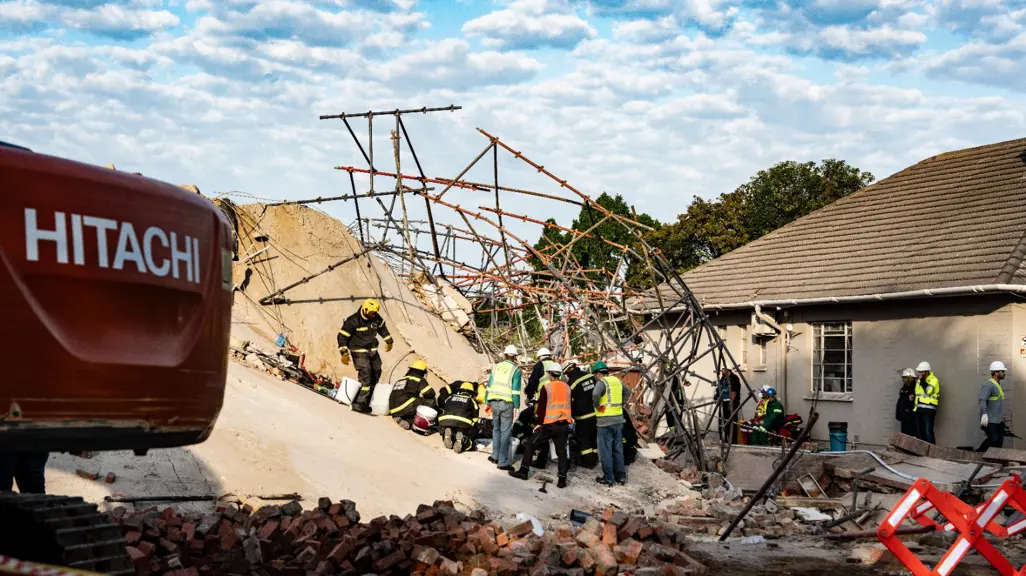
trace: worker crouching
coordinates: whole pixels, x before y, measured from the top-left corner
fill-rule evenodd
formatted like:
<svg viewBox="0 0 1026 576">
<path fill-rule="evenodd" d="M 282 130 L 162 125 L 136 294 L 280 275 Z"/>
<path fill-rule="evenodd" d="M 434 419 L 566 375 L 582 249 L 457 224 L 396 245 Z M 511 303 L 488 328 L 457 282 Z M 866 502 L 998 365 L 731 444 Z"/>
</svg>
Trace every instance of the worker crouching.
<svg viewBox="0 0 1026 576">
<path fill-rule="evenodd" d="M 775 436 L 785 421 L 784 409 L 782 403 L 777 399 L 776 390 L 770 387 L 764 390 L 763 396 L 766 401 L 766 411 L 761 423 L 753 430 L 753 444 L 758 445 L 769 445 L 770 434 Z"/>
<path fill-rule="evenodd" d="M 572 421 L 570 386 L 561 380 L 562 367 L 556 362 L 548 361 L 543 365 L 549 380 L 540 388 L 536 411 L 536 421 L 538 425 L 534 428 L 534 432 L 526 442 L 524 453 L 519 470 L 509 471 L 510 476 L 523 480 L 527 480 L 535 445 L 554 441 L 558 462 L 558 488 L 567 486 L 567 475 L 569 467 L 569 458 L 567 447 Z"/>
<path fill-rule="evenodd" d="M 412 427 L 419 406 L 433 406 L 435 402 L 435 392 L 427 382 L 426 378 L 427 366 L 423 360 L 415 360 L 410 366 L 405 376 L 395 383 L 389 397 L 389 414 L 401 428 L 409 431 Z"/>
<path fill-rule="evenodd" d="M 474 431 L 478 421 L 479 409 L 477 385 L 473 382 L 463 381 L 453 382 L 450 388 L 453 392 L 447 396 L 442 407 L 442 415 L 437 419 L 445 447 L 459 453 L 468 450 L 473 446 L 474 436 Z"/>
</svg>

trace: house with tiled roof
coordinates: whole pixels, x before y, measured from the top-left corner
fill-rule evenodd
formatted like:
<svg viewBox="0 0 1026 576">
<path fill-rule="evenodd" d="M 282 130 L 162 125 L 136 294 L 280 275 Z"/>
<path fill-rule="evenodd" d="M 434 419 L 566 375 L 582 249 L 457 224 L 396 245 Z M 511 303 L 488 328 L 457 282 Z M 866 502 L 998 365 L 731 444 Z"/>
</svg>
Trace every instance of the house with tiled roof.
<svg viewBox="0 0 1026 576">
<path fill-rule="evenodd" d="M 1026 392 L 1016 392 L 1026 377 L 1026 138 L 938 155 L 920 162 L 683 275 L 684 282 L 703 305 L 753 388 L 775 386 L 788 412 L 807 413 L 815 397 L 821 417 L 813 438 L 826 439 L 828 422 L 847 422 L 849 441 L 862 445 L 883 445 L 899 425 L 894 416 L 902 369 L 928 360 L 942 383 L 936 432 L 938 445 L 971 447 L 982 442 L 976 398 L 993 359 L 1007 364 L 1005 418 L 1016 433 L 1026 438 Z M 659 306 L 655 293 L 631 303 L 636 313 L 649 314 Z M 742 415 L 750 417 L 755 403 L 747 404 Z"/>
</svg>

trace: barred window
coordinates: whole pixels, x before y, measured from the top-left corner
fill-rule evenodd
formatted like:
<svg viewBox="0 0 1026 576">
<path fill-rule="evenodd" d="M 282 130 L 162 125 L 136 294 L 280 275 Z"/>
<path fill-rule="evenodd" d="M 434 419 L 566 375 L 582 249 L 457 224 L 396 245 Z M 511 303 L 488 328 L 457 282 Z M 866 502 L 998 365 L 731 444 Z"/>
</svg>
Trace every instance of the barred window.
<svg viewBox="0 0 1026 576">
<path fill-rule="evenodd" d="M 812 392 L 820 392 L 851 393 L 853 389 L 852 348 L 852 326 L 850 322 L 812 323 L 813 336 Z"/>
</svg>

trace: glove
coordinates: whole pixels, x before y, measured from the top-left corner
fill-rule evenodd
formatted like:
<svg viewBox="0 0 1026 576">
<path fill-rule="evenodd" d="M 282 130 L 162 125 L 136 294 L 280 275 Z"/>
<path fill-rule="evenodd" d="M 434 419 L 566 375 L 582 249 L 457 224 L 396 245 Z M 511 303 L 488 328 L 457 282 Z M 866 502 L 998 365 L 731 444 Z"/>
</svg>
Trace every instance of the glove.
<svg viewBox="0 0 1026 576">
<path fill-rule="evenodd" d="M 350 353 L 348 349 L 344 349 L 340 351 L 341 355 L 341 361 L 343 364 L 349 366 L 351 359 Z"/>
<path fill-rule="evenodd" d="M 490 404 L 485 406 L 485 413 L 489 415 L 491 415 L 492 411 L 492 406 L 491 408 Z"/>
<path fill-rule="evenodd" d="M 985 427 L 988 426 L 989 422 L 989 418 L 987 414 L 983 414 L 985 415 L 982 415 L 980 423 L 981 427 Z"/>
<path fill-rule="evenodd" d="M 597 411 L 600 413 L 604 413 L 605 409 L 606 411 L 606 406 L 604 405 L 602 405 L 598 407 Z"/>
<path fill-rule="evenodd" d="M 385 343 L 385 350 L 386 352 L 390 352 L 393 348 L 393 341 L 389 341 Z"/>
</svg>

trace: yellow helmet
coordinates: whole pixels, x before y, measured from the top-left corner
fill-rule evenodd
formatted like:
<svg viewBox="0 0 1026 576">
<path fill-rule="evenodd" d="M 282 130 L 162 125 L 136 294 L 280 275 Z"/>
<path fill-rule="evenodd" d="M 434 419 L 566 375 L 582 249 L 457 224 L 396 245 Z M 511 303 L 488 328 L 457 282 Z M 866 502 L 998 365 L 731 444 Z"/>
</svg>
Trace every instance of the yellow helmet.
<svg viewBox="0 0 1026 576">
<path fill-rule="evenodd" d="M 370 315 L 370 313 L 378 313 L 380 309 L 380 305 L 378 301 L 372 298 L 367 298 L 363 303 L 361 309 L 362 314 L 366 317 Z"/>
<path fill-rule="evenodd" d="M 464 381 L 460 386 L 461 389 L 473 392 L 476 390 L 476 384 L 472 382 L 466 381 Z"/>
<path fill-rule="evenodd" d="M 423 371 L 427 371 L 427 365 L 425 361 L 419 359 L 410 364 L 410 368 L 413 369 Z"/>
</svg>

